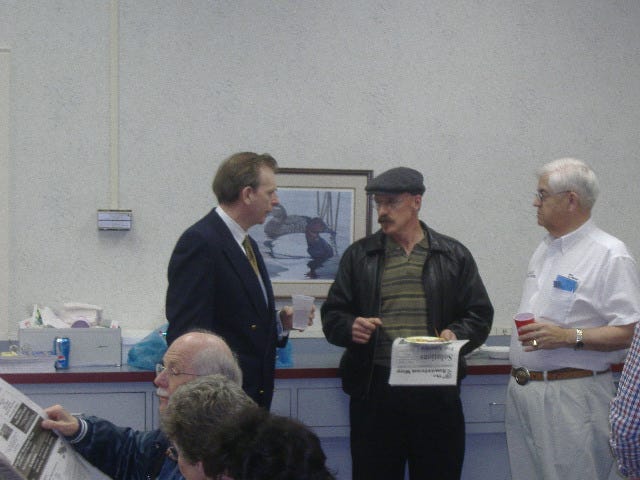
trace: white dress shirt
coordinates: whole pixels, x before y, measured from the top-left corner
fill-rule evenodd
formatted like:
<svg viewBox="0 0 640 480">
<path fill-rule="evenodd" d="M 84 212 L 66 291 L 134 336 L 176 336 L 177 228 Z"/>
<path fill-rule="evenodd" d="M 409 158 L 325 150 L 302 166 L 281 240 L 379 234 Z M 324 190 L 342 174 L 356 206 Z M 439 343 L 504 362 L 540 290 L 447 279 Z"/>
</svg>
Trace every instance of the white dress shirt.
<svg viewBox="0 0 640 480">
<path fill-rule="evenodd" d="M 248 232 L 243 229 L 237 222 L 226 213 L 222 207 L 218 206 L 216 210 L 222 220 L 229 229 L 231 233 L 241 249 L 246 255 L 247 253 L 243 245 L 243 242 L 246 236 L 248 236 Z M 259 282 L 263 292 L 263 296 L 266 304 L 268 302 L 267 292 L 262 277 L 258 275 Z"/>
<path fill-rule="evenodd" d="M 560 238 L 549 235 L 542 241 L 531 258 L 524 283 L 519 312 L 532 312 L 538 321 L 552 323 L 565 328 L 585 328 L 634 323 L 640 321 L 640 280 L 636 264 L 623 242 L 599 229 L 590 219 L 578 229 Z M 577 351 L 572 348 L 564 348 L 524 352 L 521 343 L 517 340 L 518 334 L 514 325 L 511 338 L 510 361 L 514 367 L 523 366 L 531 370 L 540 371 L 570 367 L 600 371 L 609 368 L 611 364 L 621 362 L 627 350 L 608 352 L 583 350 Z"/>
<path fill-rule="evenodd" d="M 220 217 L 228 228 L 241 249 L 246 254 L 247 253 L 243 245 L 243 241 L 248 234 L 237 222 L 226 213 L 222 207 L 218 206 L 216 210 Z M 279 314 L 276 314 L 276 323 L 278 335 L 279 338 L 290 335 L 288 331 L 284 331 Z M 258 276 L 259 281 L 262 289 L 265 302 L 268 303 L 267 291 L 265 285 L 261 276 Z"/>
</svg>

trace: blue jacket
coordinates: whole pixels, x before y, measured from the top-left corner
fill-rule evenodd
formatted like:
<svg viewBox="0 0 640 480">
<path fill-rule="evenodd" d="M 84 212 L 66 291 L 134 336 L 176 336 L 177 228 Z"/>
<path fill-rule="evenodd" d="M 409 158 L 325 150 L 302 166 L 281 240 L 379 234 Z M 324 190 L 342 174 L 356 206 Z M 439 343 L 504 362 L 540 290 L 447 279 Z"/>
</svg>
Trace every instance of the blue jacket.
<svg viewBox="0 0 640 480">
<path fill-rule="evenodd" d="M 169 446 L 169 441 L 161 430 L 154 430 L 146 432 L 137 431 L 130 428 L 119 427 L 101 418 L 91 416 L 80 418 L 81 428 L 77 436 L 69 440 L 75 449 L 90 463 L 115 480 L 184 480 L 177 464 L 166 455 L 166 451 Z"/>
</svg>

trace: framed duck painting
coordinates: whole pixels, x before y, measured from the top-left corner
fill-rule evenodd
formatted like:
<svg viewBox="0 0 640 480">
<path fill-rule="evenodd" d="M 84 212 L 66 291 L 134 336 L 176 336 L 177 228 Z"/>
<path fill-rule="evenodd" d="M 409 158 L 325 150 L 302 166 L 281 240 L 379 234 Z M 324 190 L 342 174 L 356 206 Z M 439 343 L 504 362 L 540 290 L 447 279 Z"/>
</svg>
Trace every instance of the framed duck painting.
<svg viewBox="0 0 640 480">
<path fill-rule="evenodd" d="M 290 297 L 292 293 L 308 294 L 318 298 L 326 298 L 329 287 L 334 280 L 342 253 L 354 241 L 371 233 L 372 218 L 371 201 L 365 191 L 366 184 L 372 178 L 373 170 L 312 169 L 279 168 L 276 175 L 279 201 L 262 225 L 255 225 L 248 231 L 258 244 L 270 275 L 276 298 Z"/>
</svg>

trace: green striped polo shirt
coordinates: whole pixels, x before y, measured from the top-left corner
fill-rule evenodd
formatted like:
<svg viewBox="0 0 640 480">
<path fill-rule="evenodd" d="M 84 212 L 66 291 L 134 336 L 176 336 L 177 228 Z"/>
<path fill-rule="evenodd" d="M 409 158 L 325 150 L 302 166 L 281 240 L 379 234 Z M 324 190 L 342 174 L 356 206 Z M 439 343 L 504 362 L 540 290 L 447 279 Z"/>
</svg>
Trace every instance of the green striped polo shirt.
<svg viewBox="0 0 640 480">
<path fill-rule="evenodd" d="M 380 317 L 383 324 L 378 333 L 374 363 L 389 367 L 391 358 L 391 347 L 394 340 L 399 337 L 405 337 L 419 335 L 427 335 L 427 328 L 428 310 L 422 278 L 422 272 L 429 249 L 428 239 L 425 232 L 425 237 L 413 247 L 412 251 L 408 256 L 402 247 L 388 236 L 385 250 L 385 261 L 381 281 L 381 308 Z"/>
</svg>

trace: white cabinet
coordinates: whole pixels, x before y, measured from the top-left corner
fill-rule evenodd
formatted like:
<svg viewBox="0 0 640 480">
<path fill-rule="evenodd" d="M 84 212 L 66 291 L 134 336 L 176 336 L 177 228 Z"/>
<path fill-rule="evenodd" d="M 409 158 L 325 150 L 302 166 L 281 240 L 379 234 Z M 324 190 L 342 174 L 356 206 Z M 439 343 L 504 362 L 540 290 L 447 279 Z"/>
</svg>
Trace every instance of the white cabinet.
<svg viewBox="0 0 640 480">
<path fill-rule="evenodd" d="M 466 445 L 465 462 L 462 476 L 462 480 L 485 480 L 489 478 L 499 480 L 507 480 L 511 478 L 508 461 L 504 422 L 504 408 L 508 375 L 470 375 L 462 382 L 461 395 L 466 423 Z M 335 471 L 338 480 L 351 479 L 349 444 L 349 397 L 342 392 L 340 378 L 322 378 L 320 379 L 298 379 L 276 380 L 276 389 L 273 412 L 280 414 L 287 414 L 298 419 L 312 428 L 321 439 L 330 468 Z"/>
<path fill-rule="evenodd" d="M 330 467 L 336 474 L 338 480 L 351 479 L 351 471 L 349 447 L 349 397 L 342 392 L 340 378 L 276 379 L 272 412 L 298 419 L 313 429 L 320 438 Z M 510 479 L 504 424 L 504 407 L 508 375 L 469 375 L 462 383 L 461 395 L 466 421 L 467 445 L 462 480 Z M 150 382 L 91 383 L 33 384 L 16 384 L 15 386 L 44 408 L 53 404 L 59 403 L 72 412 L 99 416 L 121 426 L 129 426 L 142 431 L 158 427 L 158 404 L 154 385 Z"/>
<path fill-rule="evenodd" d="M 297 418 L 308 426 L 312 427 L 317 434 L 322 437 L 349 437 L 349 400 L 340 387 L 311 388 L 307 387 L 298 389 L 298 413 Z"/>
<path fill-rule="evenodd" d="M 507 480 L 511 479 L 504 422 L 507 383 L 509 379 L 509 375 L 469 375 L 462 381 L 461 396 L 465 417 L 466 439 L 466 448 L 462 476 L 462 480 L 484 480 L 490 478 L 496 480 Z"/>
<path fill-rule="evenodd" d="M 90 383 L 71 383 L 67 384 L 21 384 L 13 385 L 43 408 L 56 404 L 60 404 L 72 413 L 82 413 L 88 415 L 95 415 L 108 420 L 120 426 L 128 426 L 138 430 L 152 429 L 157 422 L 157 400 L 154 406 L 155 388 L 153 384 L 141 383 Z"/>
<path fill-rule="evenodd" d="M 467 433 L 505 433 L 504 423 L 506 391 L 509 376 L 499 375 L 473 375 L 465 378 L 462 383 L 461 394 L 466 423 Z"/>
<path fill-rule="evenodd" d="M 301 421 L 313 429 L 320 439 L 326 456 L 329 468 L 336 473 L 337 480 L 347 480 L 351 478 L 351 464 L 349 442 L 349 397 L 342 392 L 340 378 L 316 378 L 312 379 L 276 379 L 274 401 L 272 405 L 272 412 L 283 415 L 287 410 L 290 416 Z M 290 404 L 285 403 L 285 399 L 290 399 Z"/>
<path fill-rule="evenodd" d="M 295 391 L 290 388 L 285 387 L 279 388 L 276 381 L 276 389 L 275 389 L 271 407 L 271 411 L 279 415 L 286 416 L 293 416 L 293 400 Z"/>
</svg>

